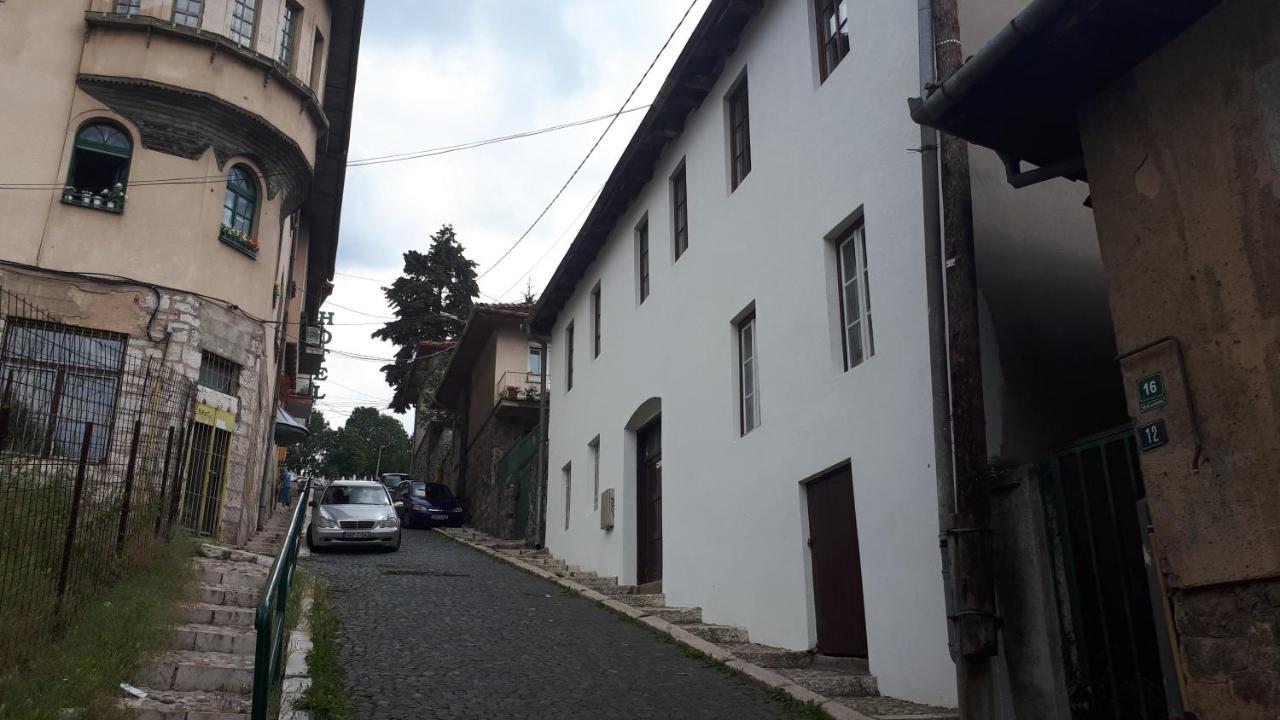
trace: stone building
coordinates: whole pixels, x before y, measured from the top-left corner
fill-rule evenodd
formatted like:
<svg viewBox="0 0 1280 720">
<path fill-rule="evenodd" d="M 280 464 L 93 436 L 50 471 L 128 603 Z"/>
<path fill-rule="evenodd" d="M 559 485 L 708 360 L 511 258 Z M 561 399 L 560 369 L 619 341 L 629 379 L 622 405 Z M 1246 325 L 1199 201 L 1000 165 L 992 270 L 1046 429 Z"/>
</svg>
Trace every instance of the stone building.
<svg viewBox="0 0 1280 720">
<path fill-rule="evenodd" d="M 1091 592 L 1077 584 L 1067 602 L 1077 620 L 1100 614 L 1116 629 L 1129 620 L 1136 605 L 1155 605 L 1154 633 L 1130 649 L 1083 634 L 1080 673 L 1100 676 L 1077 717 L 1197 717 L 1201 720 L 1260 720 L 1280 717 L 1280 401 L 1280 104 L 1280 6 L 1271 0 L 1070 3 L 1037 0 L 933 94 L 913 106 L 915 119 L 995 150 L 1019 187 L 1060 175 L 1087 183 L 1109 289 L 1114 326 L 1145 499 L 1106 495 L 1104 478 L 1089 478 L 1077 514 L 1097 520 L 1097 508 L 1113 502 L 1121 517 L 1142 513 L 1140 534 L 1147 561 L 1107 587 L 1114 604 L 1090 605 Z M 1126 691 L 1120 671 L 1131 652 L 1153 659 L 1157 701 L 1139 706 Z M 1077 578 L 1102 578 L 1122 559 L 1076 546 Z"/>
<path fill-rule="evenodd" d="M 217 498 L 192 529 L 227 542 L 242 542 L 258 527 L 270 505 L 277 458 L 277 415 L 283 403 L 298 418 L 310 413 L 312 379 L 322 361 L 318 308 L 331 287 L 364 0 L 87 0 L 80 2 L 11 2 L 0 4 L 0 95 L 14 101 L 0 104 L 0 130 L 9 140 L 5 146 L 0 199 L 0 285 L 52 314 L 69 337 L 92 330 L 123 335 L 129 352 L 162 359 L 201 384 L 196 424 L 209 423 L 192 446 L 192 456 L 217 458 L 186 473 L 187 495 Z"/>
<path fill-rule="evenodd" d="M 503 538 L 525 537 L 529 529 L 530 510 L 536 493 L 536 454 L 524 453 L 517 468 L 508 468 L 504 461 L 514 446 L 537 445 L 527 439 L 539 425 L 539 415 L 545 408 L 543 389 L 543 349 L 523 328 L 530 306 L 523 304 L 476 304 L 468 318 L 434 397 L 436 405 L 453 412 L 452 432 L 440 431 L 435 448 L 449 452 L 443 460 L 443 478 L 455 494 L 465 499 L 469 522 L 476 528 Z"/>
</svg>

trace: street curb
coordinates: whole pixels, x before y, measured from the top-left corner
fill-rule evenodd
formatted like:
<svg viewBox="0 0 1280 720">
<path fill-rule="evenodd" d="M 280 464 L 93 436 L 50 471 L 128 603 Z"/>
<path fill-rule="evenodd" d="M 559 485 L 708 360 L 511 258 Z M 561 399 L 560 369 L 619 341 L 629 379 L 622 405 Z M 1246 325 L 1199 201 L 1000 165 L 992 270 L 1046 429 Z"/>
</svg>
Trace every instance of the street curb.
<svg viewBox="0 0 1280 720">
<path fill-rule="evenodd" d="M 755 684 L 770 689 L 780 690 L 799 702 L 812 703 L 833 720 L 875 720 L 870 717 L 826 697 L 803 688 L 776 672 L 743 660 L 724 649 L 641 609 L 626 604 L 617 599 L 522 561 L 515 557 L 453 535 L 439 528 L 432 528 L 433 532 L 534 575 L 551 581 L 586 598 L 594 601 L 626 617 L 639 622 L 654 631 L 665 635 L 675 642 L 719 662 Z"/>
<path fill-rule="evenodd" d="M 307 662 L 307 656 L 312 646 L 309 624 L 309 616 L 313 601 L 312 589 L 307 587 L 301 599 L 301 609 L 297 627 L 290 633 L 285 656 L 285 676 L 282 683 L 279 720 L 311 720 L 310 712 L 294 707 L 311 684 Z"/>
</svg>

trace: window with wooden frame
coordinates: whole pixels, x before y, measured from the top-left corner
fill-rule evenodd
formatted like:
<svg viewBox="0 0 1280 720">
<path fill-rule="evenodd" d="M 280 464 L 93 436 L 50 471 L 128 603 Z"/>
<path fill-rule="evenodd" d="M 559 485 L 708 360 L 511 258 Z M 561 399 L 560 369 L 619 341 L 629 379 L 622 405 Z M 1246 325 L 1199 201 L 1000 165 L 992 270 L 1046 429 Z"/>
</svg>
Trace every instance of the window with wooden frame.
<svg viewBox="0 0 1280 720">
<path fill-rule="evenodd" d="M 825 80 L 850 50 L 847 4 L 846 0 L 815 0 L 815 18 L 818 46 L 819 67 L 821 81 Z"/>
<path fill-rule="evenodd" d="M 224 194 L 224 203 L 220 233 L 220 240 L 256 257 L 258 250 L 258 243 L 254 235 L 254 231 L 258 201 L 258 190 L 253 171 L 245 165 L 234 165 L 229 172 Z"/>
<path fill-rule="evenodd" d="M 591 293 L 592 323 L 592 337 L 593 357 L 599 357 L 601 350 L 601 332 L 602 313 L 601 304 L 601 284 L 598 280 Z"/>
<path fill-rule="evenodd" d="M 572 321 L 566 326 L 565 333 L 565 357 L 566 379 L 566 392 L 572 390 L 573 385 L 574 359 L 574 324 Z"/>
<path fill-rule="evenodd" d="M 729 93 L 726 99 L 728 108 L 731 190 L 735 190 L 751 170 L 751 158 L 748 89 L 748 77 L 744 74 Z"/>
<path fill-rule="evenodd" d="M 292 72 L 296 55 L 296 49 L 299 29 L 301 25 L 303 12 L 302 7 L 293 2 L 286 2 L 281 27 L 281 38 L 278 62 Z"/>
<path fill-rule="evenodd" d="M 751 309 L 745 316 L 736 322 L 738 359 L 740 435 L 745 435 L 760 425 L 759 373 L 758 368 L 758 348 L 755 311 Z"/>
<path fill-rule="evenodd" d="M 855 367 L 874 354 L 874 345 L 865 231 L 864 224 L 860 221 L 836 238 L 842 338 L 845 371 Z"/>
<path fill-rule="evenodd" d="M 227 395 L 236 396 L 238 392 L 238 385 L 241 366 L 231 360 L 207 351 L 202 351 L 202 360 L 199 375 L 198 384 Z"/>
<path fill-rule="evenodd" d="M 132 153 L 132 141 L 130 136 L 120 125 L 104 120 L 93 120 L 81 127 L 75 138 L 62 202 L 86 206 L 118 213 L 123 211 Z"/>
<path fill-rule="evenodd" d="M 677 261 L 687 249 L 689 240 L 688 233 L 687 190 L 685 164 L 683 158 L 677 169 L 670 178 L 672 217 L 673 245 L 674 257 Z"/>
<path fill-rule="evenodd" d="M 10 318 L 5 329 L 3 347 L 0 353 L 0 385 L 10 407 L 9 430 L 3 446 L 5 451 L 42 457 L 78 458 L 83 444 L 86 424 L 92 426 L 88 457 L 94 462 L 106 461 L 121 382 L 127 342 L 125 335 L 47 322 Z"/>
<path fill-rule="evenodd" d="M 635 236 L 637 259 L 637 285 L 639 297 L 639 303 L 643 303 L 649 295 L 650 289 L 649 244 L 648 219 L 646 215 L 636 227 L 634 232 Z"/>
<path fill-rule="evenodd" d="M 141 0 L 116 0 L 114 8 L 114 12 L 118 14 L 133 15 L 139 15 L 141 6 Z"/>
<path fill-rule="evenodd" d="M 246 47 L 252 46 L 256 29 L 258 12 L 258 0 L 232 0 L 231 15 L 229 29 L 229 38 L 238 45 Z"/>
<path fill-rule="evenodd" d="M 201 28 L 202 18 L 204 6 L 204 0 L 175 0 L 173 8 L 173 23 L 193 28 Z"/>
</svg>

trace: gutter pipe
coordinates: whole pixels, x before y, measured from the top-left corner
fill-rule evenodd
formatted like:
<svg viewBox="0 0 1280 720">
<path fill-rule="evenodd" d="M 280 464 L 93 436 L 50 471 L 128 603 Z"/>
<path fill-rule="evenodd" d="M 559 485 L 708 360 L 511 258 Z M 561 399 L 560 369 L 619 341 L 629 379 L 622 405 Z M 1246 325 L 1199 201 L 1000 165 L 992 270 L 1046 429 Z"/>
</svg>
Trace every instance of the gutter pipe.
<svg viewBox="0 0 1280 720">
<path fill-rule="evenodd" d="M 933 125 L 948 113 L 954 105 L 967 95 L 997 66 L 1001 64 L 1026 41 L 1049 26 L 1060 11 L 1069 4 L 1071 0 L 1035 0 L 1022 11 L 972 58 L 948 78 L 937 84 L 932 82 L 922 88 L 922 95 L 910 102 L 912 120 L 918 123 Z"/>
<path fill-rule="evenodd" d="M 923 210 L 923 225 L 934 450 L 934 464 L 937 486 L 939 538 L 944 596 L 948 627 L 948 646 L 952 660 L 957 661 L 959 656 L 956 634 L 954 589 L 949 539 L 954 525 L 955 507 L 954 469 L 952 459 L 952 432 L 950 419 L 949 382 L 942 251 L 939 161 L 939 137 L 936 129 L 920 124 L 921 142 L 920 146 Z M 931 0 L 917 0 L 919 27 L 919 71 L 922 96 L 933 86 L 936 71 Z"/>
</svg>

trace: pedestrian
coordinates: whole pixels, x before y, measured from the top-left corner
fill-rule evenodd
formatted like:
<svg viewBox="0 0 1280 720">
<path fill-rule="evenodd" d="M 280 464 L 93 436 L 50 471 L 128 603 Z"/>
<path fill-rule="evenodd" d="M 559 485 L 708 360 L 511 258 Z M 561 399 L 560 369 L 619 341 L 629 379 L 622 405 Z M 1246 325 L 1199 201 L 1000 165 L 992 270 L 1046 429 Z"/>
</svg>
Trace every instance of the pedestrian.
<svg viewBox="0 0 1280 720">
<path fill-rule="evenodd" d="M 292 473 L 286 469 L 282 469 L 278 497 L 278 501 L 287 507 L 291 507 L 291 501 L 293 478 Z"/>
</svg>

